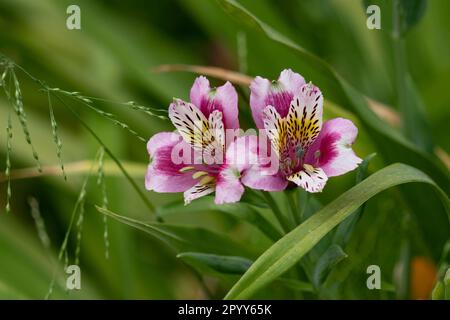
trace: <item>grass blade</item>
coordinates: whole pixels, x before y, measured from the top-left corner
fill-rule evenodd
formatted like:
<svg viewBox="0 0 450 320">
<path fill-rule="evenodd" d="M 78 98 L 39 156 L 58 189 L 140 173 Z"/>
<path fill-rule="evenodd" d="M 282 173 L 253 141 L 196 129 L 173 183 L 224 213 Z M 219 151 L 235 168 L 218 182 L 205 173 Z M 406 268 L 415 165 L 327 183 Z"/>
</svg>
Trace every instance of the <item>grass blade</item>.
<svg viewBox="0 0 450 320">
<path fill-rule="evenodd" d="M 230 299 L 242 299 L 251 297 L 258 290 L 268 284 L 285 272 L 313 248 L 321 239 L 365 202 L 380 192 L 394 186 L 415 182 L 430 184 L 437 192 L 447 213 L 447 221 L 449 221 L 450 211 L 450 202 L 447 195 L 425 174 L 419 170 L 403 164 L 393 164 L 375 173 L 334 200 L 277 242 L 258 258 L 252 266 L 229 292 L 225 298 Z"/>
<path fill-rule="evenodd" d="M 355 225 L 357 221 L 358 221 L 364 210 L 364 204 L 360 207 L 337 227 L 335 234 L 333 236 L 333 243 L 338 245 L 343 246 L 347 243 L 351 235 Z M 367 177 L 368 166 L 370 162 L 376 154 L 374 153 L 366 157 L 363 161 L 359 166 L 357 170 L 356 179 L 356 184 L 360 183 L 363 180 Z"/>
<path fill-rule="evenodd" d="M 250 249 L 240 245 L 225 235 L 214 232 L 200 227 L 173 225 L 164 223 L 144 222 L 116 214 L 106 209 L 97 207 L 97 210 L 111 218 L 145 232 L 159 239 L 167 244 L 178 252 L 199 251 L 199 252 L 223 255 L 237 255 L 251 258 L 255 255 Z"/>
<path fill-rule="evenodd" d="M 181 212 L 181 209 L 184 214 L 193 214 L 206 211 L 219 212 L 231 215 L 237 219 L 245 221 L 258 229 L 270 239 L 273 241 L 277 241 L 282 236 L 281 232 L 270 223 L 260 212 L 249 205 L 241 202 L 232 204 L 228 204 L 216 205 L 211 197 L 203 197 L 188 205 L 190 206 L 185 206 L 183 201 L 176 201 L 163 206 L 157 209 L 157 216 L 163 218 L 168 215 Z"/>
</svg>

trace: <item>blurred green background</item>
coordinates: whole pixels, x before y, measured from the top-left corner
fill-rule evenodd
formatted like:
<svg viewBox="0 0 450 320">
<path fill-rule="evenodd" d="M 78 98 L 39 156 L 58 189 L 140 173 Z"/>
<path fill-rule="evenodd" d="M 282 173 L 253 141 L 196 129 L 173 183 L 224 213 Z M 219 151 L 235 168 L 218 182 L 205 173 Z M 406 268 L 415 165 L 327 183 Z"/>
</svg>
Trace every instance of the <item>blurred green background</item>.
<svg viewBox="0 0 450 320">
<path fill-rule="evenodd" d="M 120 1 L 0 0 L 0 51 L 50 86 L 119 102 L 133 100 L 146 106 L 166 110 L 173 96 L 186 100 L 195 75 L 188 73 L 152 73 L 151 68 L 164 64 L 185 64 L 210 65 L 275 79 L 283 68 L 290 68 L 314 82 L 321 75 L 312 69 L 303 71 L 303 63 L 293 51 L 268 39 L 256 30 L 227 14 L 218 2 L 210 0 Z M 80 262 L 82 273 L 82 290 L 66 292 L 61 270 L 52 298 L 176 299 L 187 298 L 206 298 L 205 282 L 212 297 L 221 298 L 231 284 L 207 276 L 202 282 L 192 269 L 177 258 L 175 251 L 159 240 L 115 221 L 108 220 L 110 246 L 109 259 L 104 258 L 103 227 L 102 216 L 93 206 L 101 203 L 101 192 L 92 177 L 87 189 L 86 209 L 81 244 Z M 239 2 L 266 23 L 325 60 L 356 88 L 367 96 L 395 108 L 396 100 L 390 35 L 382 23 L 382 30 L 367 30 L 363 1 L 339 0 L 240 0 Z M 57 251 L 62 241 L 85 174 L 69 174 L 67 183 L 60 175 L 12 181 L 12 214 L 0 213 L 0 298 L 44 298 L 52 278 Z M 371 264 L 380 265 L 385 283 L 396 283 L 394 268 L 400 260 L 405 238 L 412 257 L 425 257 L 436 269 L 443 243 L 450 238 L 445 226 L 435 243 L 424 232 L 399 190 L 393 189 L 370 200 L 345 250 L 349 257 L 333 269 L 320 298 L 396 298 L 389 290 L 371 291 L 366 288 L 366 267 Z M 409 70 L 424 106 L 435 144 L 449 153 L 450 96 L 447 91 L 450 80 L 450 2 L 445 0 L 428 1 L 424 18 L 405 35 Z M 190 213 L 180 210 L 165 217 L 168 223 L 199 226 L 225 234 L 258 255 L 270 245 L 270 241 L 249 225 L 221 212 L 205 210 Z M 44 166 L 58 166 L 52 135 L 46 94 L 20 71 L 16 71 L 20 82 L 32 140 Z M 76 109 L 119 159 L 137 164 L 133 174 L 142 190 L 148 157 L 145 144 L 117 126 L 80 104 L 75 104 Z M 62 156 L 66 166 L 77 161 L 94 159 L 99 145 L 71 114 L 58 101 L 53 101 L 63 147 Z M 123 215 L 149 221 L 155 219 L 127 181 L 117 172 L 107 173 L 106 183 L 110 209 Z M 173 129 L 169 122 L 142 114 L 118 104 L 103 103 L 97 106 L 114 114 L 147 139 L 159 131 Z M 34 166 L 33 158 L 18 122 L 14 117 L 12 148 L 12 170 Z M 332 179 L 318 199 L 324 205 L 354 184 L 355 173 Z M 28 203 L 29 196 L 37 198 L 51 243 L 50 250 L 45 249 L 39 239 Z M 362 157 L 377 151 L 368 132 L 360 125 L 360 135 L 353 149 Z M 66 9 L 72 3 L 81 7 L 81 30 L 68 30 Z M 357 116 L 344 105 L 333 105 L 325 106 L 325 117 L 346 116 L 360 124 Z M 156 208 L 173 201 L 180 201 L 182 195 L 145 193 Z M 275 285 L 261 292 L 259 298 L 293 298 L 291 291 Z M 5 128 L 9 105 L 3 93 L 0 97 L 0 126 Z M 246 102 L 241 100 L 242 127 L 252 127 Z M 78 228 L 74 228 L 69 243 L 69 259 L 73 262 Z M 6 130 L 2 128 L 0 136 L 0 157 L 6 159 Z M 6 183 L 0 184 L 0 207 L 5 208 Z M 370 168 L 371 172 L 386 165 L 378 155 Z M 216 85 L 222 80 L 210 79 Z M 334 102 L 323 89 L 324 96 Z"/>
</svg>

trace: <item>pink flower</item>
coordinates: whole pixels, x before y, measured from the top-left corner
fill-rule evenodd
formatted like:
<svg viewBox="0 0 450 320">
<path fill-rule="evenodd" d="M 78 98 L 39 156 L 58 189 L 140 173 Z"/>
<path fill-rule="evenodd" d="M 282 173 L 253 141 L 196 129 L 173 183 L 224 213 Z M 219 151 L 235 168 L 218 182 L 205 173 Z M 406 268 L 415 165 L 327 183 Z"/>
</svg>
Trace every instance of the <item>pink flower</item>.
<svg viewBox="0 0 450 320">
<path fill-rule="evenodd" d="M 198 77 L 195 81 L 190 93 L 191 104 L 175 98 L 169 107 L 169 116 L 177 131 L 176 133 L 164 132 L 156 134 L 149 140 L 147 147 L 151 160 L 146 176 L 145 183 L 146 189 L 158 192 L 184 192 L 184 198 L 186 204 L 202 196 L 215 192 L 215 204 L 238 202 L 245 190 L 240 180 L 250 166 L 252 159 L 256 153 L 252 154 L 250 144 L 257 140 L 255 136 L 237 137 L 239 127 L 238 114 L 238 101 L 237 94 L 233 86 L 228 82 L 216 89 L 211 89 L 208 80 L 204 77 Z M 236 135 L 229 136 L 229 130 Z"/>
<path fill-rule="evenodd" d="M 246 184 L 254 188 L 267 190 L 282 189 L 291 181 L 309 192 L 321 192 L 329 177 L 341 175 L 356 168 L 361 161 L 355 154 L 351 147 L 356 138 L 358 131 L 356 127 L 350 120 L 338 118 L 327 121 L 322 125 L 323 96 L 319 89 L 310 83 L 306 84 L 303 77 L 289 69 L 283 71 L 277 81 L 270 82 L 269 80 L 258 77 L 252 82 L 250 102 L 254 120 L 258 128 L 265 129 L 271 143 L 271 147 L 279 162 L 279 170 L 267 184 L 258 179 L 259 184 Z M 255 166 L 252 170 L 258 170 Z"/>
</svg>

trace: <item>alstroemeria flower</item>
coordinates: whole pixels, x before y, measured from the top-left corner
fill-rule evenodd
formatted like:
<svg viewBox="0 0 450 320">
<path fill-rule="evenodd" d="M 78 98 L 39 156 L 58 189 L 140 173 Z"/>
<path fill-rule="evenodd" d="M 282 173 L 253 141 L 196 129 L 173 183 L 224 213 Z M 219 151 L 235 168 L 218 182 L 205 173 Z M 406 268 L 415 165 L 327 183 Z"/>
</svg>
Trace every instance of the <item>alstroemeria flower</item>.
<svg viewBox="0 0 450 320">
<path fill-rule="evenodd" d="M 277 81 L 272 82 L 257 76 L 251 85 L 251 94 L 250 101 L 254 120 L 259 129 L 264 129 L 271 142 L 272 149 L 279 161 L 279 172 L 274 176 L 280 180 L 279 186 L 283 185 L 281 181 L 284 181 L 284 188 L 291 181 L 309 192 L 321 192 L 329 177 L 341 175 L 356 168 L 361 161 L 355 154 L 351 147 L 357 135 L 358 130 L 350 120 L 338 118 L 327 121 L 322 125 L 323 96 L 319 89 L 310 83 L 306 84 L 303 77 L 289 70 L 284 70 Z M 260 189 L 273 189 L 273 180 L 271 186 L 261 185 Z"/>
<path fill-rule="evenodd" d="M 195 81 L 190 93 L 191 104 L 176 98 L 169 108 L 169 116 L 177 131 L 176 133 L 166 132 L 158 133 L 151 138 L 147 145 L 151 160 L 146 176 L 145 183 L 147 189 L 159 192 L 184 192 L 184 198 L 186 204 L 202 196 L 215 192 L 215 203 L 219 204 L 239 201 L 245 189 L 240 181 L 241 176 L 250 165 L 252 155 L 241 150 L 250 150 L 244 146 L 257 137 L 232 137 L 230 141 L 226 141 L 230 129 L 234 132 L 239 129 L 238 114 L 238 101 L 237 94 L 233 86 L 228 82 L 216 89 L 211 89 L 208 80 L 204 77 L 198 77 Z"/>
</svg>

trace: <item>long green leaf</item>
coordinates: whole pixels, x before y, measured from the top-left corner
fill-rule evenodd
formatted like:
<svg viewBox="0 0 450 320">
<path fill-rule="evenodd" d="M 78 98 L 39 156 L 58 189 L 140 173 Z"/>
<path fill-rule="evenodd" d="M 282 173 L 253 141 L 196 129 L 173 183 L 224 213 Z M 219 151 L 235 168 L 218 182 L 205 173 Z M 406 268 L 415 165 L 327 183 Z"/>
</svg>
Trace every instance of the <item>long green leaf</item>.
<svg viewBox="0 0 450 320">
<path fill-rule="evenodd" d="M 209 254 L 196 252 L 185 252 L 177 255 L 177 257 L 196 268 L 200 270 L 206 267 L 216 272 L 225 274 L 230 275 L 241 275 L 246 272 L 253 262 L 250 260 L 242 257 L 232 256 L 222 256 L 213 254 Z"/>
<path fill-rule="evenodd" d="M 360 207 L 337 227 L 336 231 L 333 236 L 333 243 L 338 245 L 343 246 L 347 243 L 351 235 L 353 230 L 356 223 L 359 219 L 364 209 L 364 205 Z M 367 172 L 369 163 L 373 158 L 377 154 L 373 153 L 364 159 L 362 163 L 358 166 L 356 177 L 356 184 L 360 183 L 364 179 L 367 177 Z"/>
<path fill-rule="evenodd" d="M 228 204 L 216 205 L 211 197 L 204 197 L 199 199 L 187 206 L 185 206 L 183 201 L 177 201 L 158 208 L 156 212 L 158 217 L 164 217 L 171 214 L 182 212 L 185 214 L 189 214 L 208 211 L 219 212 L 231 215 L 237 219 L 246 221 L 246 222 L 255 226 L 271 240 L 276 241 L 282 237 L 281 232 L 272 225 L 260 212 L 249 205 L 241 202 L 233 204 Z"/>
<path fill-rule="evenodd" d="M 176 256 L 191 266 L 203 275 L 209 275 L 220 279 L 231 285 L 237 281 L 241 275 L 245 273 L 254 261 L 242 257 L 232 256 L 225 256 L 195 252 L 185 252 L 187 253 L 182 253 Z M 312 284 L 306 282 L 288 278 L 279 278 L 273 283 L 276 285 L 281 285 L 291 290 L 313 292 Z"/>
<path fill-rule="evenodd" d="M 226 255 L 237 255 L 247 257 L 253 257 L 254 255 L 251 250 L 244 247 L 230 239 L 226 236 L 200 227 L 172 225 L 163 223 L 143 222 L 127 217 L 119 215 L 103 208 L 97 207 L 97 210 L 116 220 L 145 232 L 161 240 L 173 248 L 178 252 L 197 251 L 207 253 Z"/>
<path fill-rule="evenodd" d="M 323 208 L 302 224 L 281 239 L 259 257 L 248 271 L 228 293 L 225 299 L 238 299 L 249 298 L 258 290 L 278 277 L 290 268 L 316 245 L 321 239 L 365 202 L 380 192 L 391 187 L 407 183 L 418 182 L 432 185 L 439 195 L 447 213 L 447 223 L 449 219 L 450 202 L 446 194 L 424 173 L 412 167 L 402 164 L 393 164 L 375 173 L 343 194 Z"/>
<path fill-rule="evenodd" d="M 315 287 L 318 288 L 320 287 L 326 277 L 334 266 L 347 257 L 347 255 L 339 245 L 333 244 L 327 250 L 318 260 L 315 266 L 313 276 L 313 282 Z"/>
</svg>

